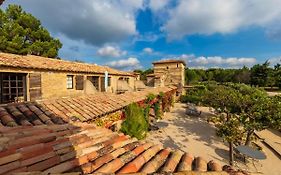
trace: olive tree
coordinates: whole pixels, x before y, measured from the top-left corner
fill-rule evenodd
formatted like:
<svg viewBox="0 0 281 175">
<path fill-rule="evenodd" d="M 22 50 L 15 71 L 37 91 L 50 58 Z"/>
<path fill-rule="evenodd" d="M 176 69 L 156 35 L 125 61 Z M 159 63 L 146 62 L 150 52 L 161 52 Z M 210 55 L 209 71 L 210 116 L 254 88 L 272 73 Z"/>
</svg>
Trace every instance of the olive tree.
<svg viewBox="0 0 281 175">
<path fill-rule="evenodd" d="M 237 115 L 235 115 L 236 112 L 238 108 L 239 95 L 236 90 L 230 87 L 220 85 L 216 85 L 214 86 L 209 86 L 209 91 L 204 95 L 203 99 L 204 103 L 214 108 L 218 113 L 219 114 L 211 119 L 217 129 L 217 135 L 223 138 L 223 140 L 227 141 L 229 145 L 229 162 L 231 166 L 233 163 L 234 158 L 233 153 L 233 143 L 240 141 L 243 134 L 243 127 L 242 129 Z"/>
<path fill-rule="evenodd" d="M 274 127 L 278 125 L 278 121 L 280 117 L 280 113 L 281 107 L 277 97 L 269 97 L 264 90 L 261 89 L 240 84 L 232 84 L 231 87 L 235 89 L 239 95 L 239 100 L 237 104 L 238 107 L 236 111 L 234 111 L 239 117 L 240 122 L 244 129 L 246 134 L 246 138 L 245 145 L 249 145 L 251 142 L 251 138 L 255 131 L 260 131 L 270 127 Z"/>
<path fill-rule="evenodd" d="M 217 129 L 217 134 L 229 143 L 230 153 L 230 164 L 232 164 L 233 158 L 233 143 L 243 144 L 241 143 L 245 137 L 245 145 L 249 145 L 251 142 L 251 138 L 255 131 L 260 131 L 270 127 L 273 127 L 279 129 L 281 128 L 281 96 L 269 97 L 266 92 L 258 88 L 252 87 L 242 84 L 236 84 L 230 83 L 222 85 L 213 85 L 208 87 L 208 92 L 204 95 L 203 99 L 204 103 L 214 108 L 218 112 L 217 116 L 213 117 L 211 121 L 213 121 Z"/>
</svg>

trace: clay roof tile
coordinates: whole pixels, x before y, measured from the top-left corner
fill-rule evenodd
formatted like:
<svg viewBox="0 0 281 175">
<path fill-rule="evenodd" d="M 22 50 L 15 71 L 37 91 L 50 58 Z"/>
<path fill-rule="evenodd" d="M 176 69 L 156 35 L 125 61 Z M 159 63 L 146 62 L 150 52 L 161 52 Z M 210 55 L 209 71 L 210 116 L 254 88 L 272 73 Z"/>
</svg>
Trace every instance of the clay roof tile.
<svg viewBox="0 0 281 175">
<path fill-rule="evenodd" d="M 105 128 L 98 128 L 89 124 L 66 124 L 62 125 L 57 125 L 23 126 L 11 128 L 6 127 L 0 128 L 0 134 L 6 138 L 4 149 L 0 153 L 0 173 L 22 172 L 41 171 L 46 174 L 49 173 L 60 173 L 78 171 L 81 173 L 135 173 L 139 172 L 152 173 L 158 172 L 167 173 L 167 172 L 192 171 L 198 170 L 199 171 L 217 171 L 217 174 L 223 174 L 219 165 L 213 161 L 207 162 L 200 157 L 194 158 L 189 154 L 163 147 L 162 145 L 155 145 L 149 142 L 137 140 L 124 135 L 115 133 Z M 228 168 L 227 171 L 235 172 Z M 36 135 L 32 134 L 37 131 Z M 66 130 L 68 134 L 65 134 Z"/>
<path fill-rule="evenodd" d="M 125 72 L 126 71 L 121 71 L 105 66 L 100 66 L 95 64 L 91 64 L 81 63 L 63 60 L 56 59 L 37 56 L 31 55 L 27 55 L 25 56 L 12 54 L 4 53 L 0 53 L 0 66 L 5 67 L 23 68 L 30 69 L 45 70 L 62 71 L 71 72 L 92 73 L 96 73 L 103 74 L 107 71 L 110 74 L 116 75 L 135 76 L 133 73 Z"/>
</svg>

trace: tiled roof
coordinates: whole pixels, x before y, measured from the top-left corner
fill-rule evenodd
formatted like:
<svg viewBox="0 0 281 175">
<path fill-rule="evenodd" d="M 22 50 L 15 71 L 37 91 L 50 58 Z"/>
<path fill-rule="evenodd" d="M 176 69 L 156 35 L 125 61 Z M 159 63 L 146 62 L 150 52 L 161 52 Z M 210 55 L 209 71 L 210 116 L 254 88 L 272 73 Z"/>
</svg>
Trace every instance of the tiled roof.
<svg viewBox="0 0 281 175">
<path fill-rule="evenodd" d="M 35 102 L 19 103 L 13 103 L 5 105 L 0 106 L 0 125 L 9 126 L 27 125 L 58 124 L 62 124 L 66 122 L 77 121 L 77 120 L 83 122 L 95 119 L 99 117 L 116 111 L 121 109 L 134 102 L 138 102 L 144 100 L 149 93 L 157 94 L 161 92 L 168 92 L 176 88 L 164 87 L 160 87 L 158 88 L 148 88 L 143 91 L 132 92 L 128 92 L 119 95 L 110 93 L 98 93 L 91 95 L 76 97 L 63 98 L 51 100 L 47 100 Z"/>
<path fill-rule="evenodd" d="M 52 125 L 9 127 L 0 127 L 0 174 L 6 174 L 20 172 L 41 172 L 42 174 L 72 172 L 81 172 L 86 174 L 91 173 L 133 173 L 140 172 L 144 173 L 165 172 L 192 171 L 198 171 L 202 172 L 211 171 L 219 171 L 215 174 L 223 174 L 222 167 L 213 161 L 208 162 L 199 157 L 195 157 L 190 154 L 165 148 L 161 145 L 155 145 L 151 143 L 138 140 L 125 135 L 116 133 L 104 128 L 97 128 L 93 125 L 81 124 L 75 126 L 70 124 Z"/>
<path fill-rule="evenodd" d="M 181 60 L 173 59 L 168 59 L 164 60 L 161 60 L 153 62 L 152 64 L 157 64 L 172 63 L 181 63 L 185 65 L 186 65 L 185 61 Z"/>
<path fill-rule="evenodd" d="M 148 88 L 142 91 L 132 92 L 127 92 L 123 94 L 101 93 L 91 95 L 76 97 L 44 101 L 38 102 L 43 106 L 50 111 L 56 115 L 60 116 L 66 121 L 73 118 L 77 118 L 83 122 L 95 119 L 99 117 L 116 111 L 121 109 L 134 102 L 139 102 L 145 100 L 147 95 L 151 93 L 155 94 L 159 94 L 161 92 L 165 93 L 177 89 L 174 87 L 161 87 L 157 88 Z"/>
<path fill-rule="evenodd" d="M 48 110 L 41 105 L 37 103 L 33 102 L 34 103 L 18 103 L 0 106 L 0 126 L 7 126 L 12 127 L 22 125 L 22 126 L 39 125 L 48 124 L 46 125 L 57 124 L 64 124 L 65 122 L 58 116 Z"/>
<path fill-rule="evenodd" d="M 74 62 L 62 60 L 43 57 L 38 56 L 30 55 L 25 56 L 12 54 L 4 53 L 0 53 L 0 66 L 19 68 L 36 69 L 48 70 L 59 71 L 73 72 L 82 73 L 95 73 L 104 74 L 107 70 L 109 74 L 120 75 L 134 76 L 134 74 L 122 71 L 117 70 L 106 66 L 99 66 L 94 64 L 90 64 Z"/>
</svg>

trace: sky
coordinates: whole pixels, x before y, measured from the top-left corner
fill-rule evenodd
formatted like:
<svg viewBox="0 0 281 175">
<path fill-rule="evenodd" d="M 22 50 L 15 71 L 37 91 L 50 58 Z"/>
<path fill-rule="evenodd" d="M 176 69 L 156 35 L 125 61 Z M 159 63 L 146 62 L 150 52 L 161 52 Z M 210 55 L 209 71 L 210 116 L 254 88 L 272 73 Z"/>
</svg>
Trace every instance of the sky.
<svg viewBox="0 0 281 175">
<path fill-rule="evenodd" d="M 73 1 L 69 0 L 6 0 L 1 8 L 5 9 L 9 3 L 21 5 L 23 9 L 41 20 L 42 24 L 55 38 L 59 38 L 63 45 L 58 55 L 63 59 L 76 60 L 108 66 L 123 70 L 147 69 L 151 67 L 153 61 L 164 59 L 181 59 L 185 61 L 188 67 L 205 69 L 213 67 L 230 68 L 237 68 L 262 63 L 269 59 L 272 65 L 281 62 L 281 0 L 77 0 Z"/>
</svg>

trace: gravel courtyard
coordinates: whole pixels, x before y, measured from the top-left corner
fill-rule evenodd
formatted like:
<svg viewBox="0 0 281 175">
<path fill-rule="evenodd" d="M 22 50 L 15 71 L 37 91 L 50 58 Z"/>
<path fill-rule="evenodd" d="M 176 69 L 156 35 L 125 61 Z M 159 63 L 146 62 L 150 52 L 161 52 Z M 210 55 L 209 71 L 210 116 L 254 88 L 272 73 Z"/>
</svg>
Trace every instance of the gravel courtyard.
<svg viewBox="0 0 281 175">
<path fill-rule="evenodd" d="M 146 139 L 152 142 L 157 143 L 162 143 L 164 146 L 188 152 L 195 156 L 200 156 L 208 160 L 212 159 L 223 165 L 228 164 L 228 148 L 227 144 L 223 142 L 221 138 L 217 137 L 215 131 L 215 127 L 208 123 L 206 120 L 211 114 L 208 107 L 197 107 L 198 110 L 202 111 L 201 117 L 189 116 L 185 114 L 185 110 L 186 104 L 176 103 L 174 107 L 171 112 L 166 113 L 162 120 L 157 125 L 161 128 L 156 131 L 151 131 Z M 267 159 L 255 163 L 256 169 L 254 166 L 252 162 L 251 162 L 246 165 L 240 162 L 235 163 L 236 168 L 246 170 L 252 174 L 281 175 L 281 160 L 270 150 L 264 145 L 258 141 L 257 142 L 263 149 L 267 157 Z"/>
</svg>

